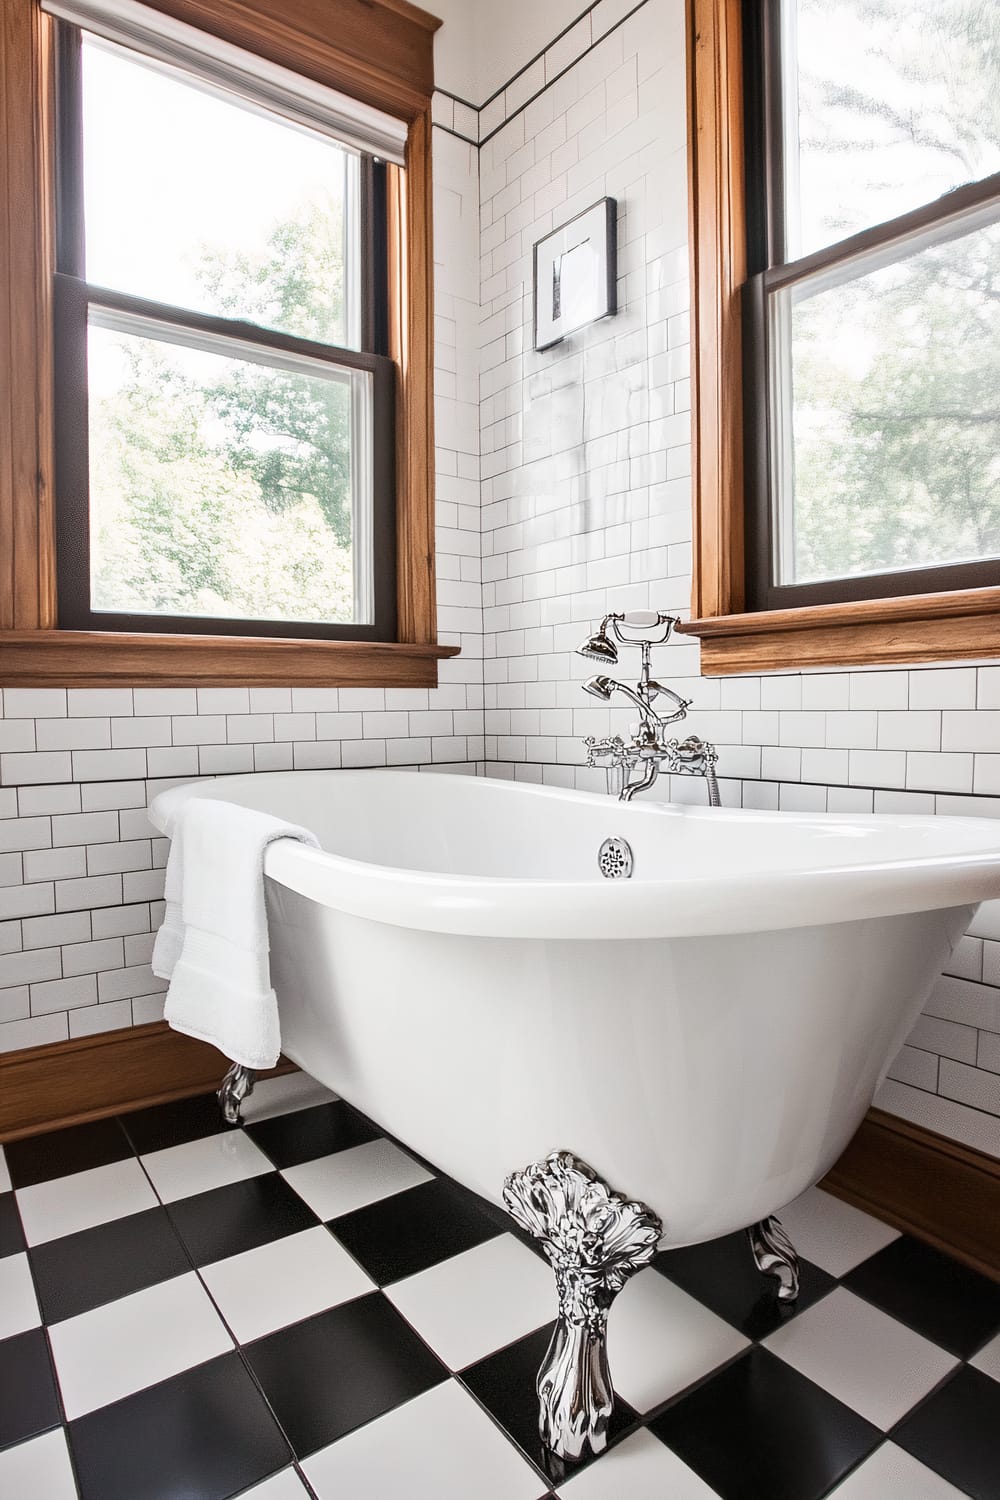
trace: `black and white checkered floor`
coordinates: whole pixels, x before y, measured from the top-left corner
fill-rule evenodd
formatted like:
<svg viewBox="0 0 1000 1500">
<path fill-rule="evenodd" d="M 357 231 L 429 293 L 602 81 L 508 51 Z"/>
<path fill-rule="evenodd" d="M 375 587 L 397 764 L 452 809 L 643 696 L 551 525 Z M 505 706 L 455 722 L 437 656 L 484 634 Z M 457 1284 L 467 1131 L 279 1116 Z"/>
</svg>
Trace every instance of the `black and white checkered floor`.
<svg viewBox="0 0 1000 1500">
<path fill-rule="evenodd" d="M 803 1293 L 793 1313 L 783 1312 L 752 1264 L 742 1235 L 662 1256 L 621 1293 L 611 1318 L 610 1355 L 619 1400 L 613 1446 L 599 1459 L 562 1472 L 548 1465 L 535 1437 L 534 1377 L 550 1333 L 555 1299 L 550 1271 L 496 1210 L 429 1170 L 301 1073 L 260 1083 L 239 1131 L 222 1128 L 211 1095 L 8 1145 L 0 1165 L 0 1496 L 44 1500 L 304 1500 L 687 1500 L 936 1500 L 1000 1498 L 1000 1286 L 815 1189 L 781 1215 L 804 1260 Z"/>
</svg>

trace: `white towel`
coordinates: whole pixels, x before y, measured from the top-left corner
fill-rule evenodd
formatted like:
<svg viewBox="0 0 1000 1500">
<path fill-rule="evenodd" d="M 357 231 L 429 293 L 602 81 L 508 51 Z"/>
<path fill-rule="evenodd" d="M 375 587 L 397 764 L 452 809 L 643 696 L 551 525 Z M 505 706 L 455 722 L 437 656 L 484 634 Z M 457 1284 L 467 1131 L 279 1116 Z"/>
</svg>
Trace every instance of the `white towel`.
<svg viewBox="0 0 1000 1500">
<path fill-rule="evenodd" d="M 257 1071 L 275 1065 L 280 1053 L 280 1032 L 276 997 L 270 981 L 269 946 L 264 893 L 264 857 L 269 844 L 288 837 L 318 848 L 318 840 L 307 830 L 261 812 L 216 799 L 191 797 L 183 802 L 173 827 L 165 884 L 166 914 L 155 943 L 152 961 L 154 973 L 170 980 L 164 1015 L 173 1028 L 213 1044 L 234 1061 Z"/>
</svg>

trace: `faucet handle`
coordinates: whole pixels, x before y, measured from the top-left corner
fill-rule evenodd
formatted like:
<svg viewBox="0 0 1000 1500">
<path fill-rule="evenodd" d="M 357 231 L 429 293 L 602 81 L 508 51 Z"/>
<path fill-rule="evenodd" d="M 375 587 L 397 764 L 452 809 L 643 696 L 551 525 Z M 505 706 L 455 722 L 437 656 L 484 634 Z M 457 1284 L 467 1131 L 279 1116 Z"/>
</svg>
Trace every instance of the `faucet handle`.
<svg viewBox="0 0 1000 1500">
<path fill-rule="evenodd" d="M 587 751 L 587 767 L 596 767 L 603 764 L 612 767 L 625 767 L 633 764 L 633 753 L 619 735 L 602 738 L 587 736 L 584 741 Z"/>
<path fill-rule="evenodd" d="M 668 748 L 673 751 L 675 760 L 679 767 L 714 767 L 719 759 L 718 750 L 714 745 L 693 734 L 682 741 L 674 739 L 668 742 Z"/>
</svg>

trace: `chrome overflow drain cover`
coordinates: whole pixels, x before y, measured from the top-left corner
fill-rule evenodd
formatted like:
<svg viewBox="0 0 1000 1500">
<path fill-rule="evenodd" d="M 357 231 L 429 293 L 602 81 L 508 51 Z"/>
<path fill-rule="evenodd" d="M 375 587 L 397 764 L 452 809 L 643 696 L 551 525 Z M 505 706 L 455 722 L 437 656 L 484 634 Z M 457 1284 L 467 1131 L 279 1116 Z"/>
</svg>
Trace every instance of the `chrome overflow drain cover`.
<svg viewBox="0 0 1000 1500">
<path fill-rule="evenodd" d="M 632 850 L 628 842 L 621 838 L 613 837 L 604 840 L 600 847 L 598 855 L 598 865 L 603 876 L 607 879 L 626 879 L 631 877 L 634 863 Z"/>
</svg>

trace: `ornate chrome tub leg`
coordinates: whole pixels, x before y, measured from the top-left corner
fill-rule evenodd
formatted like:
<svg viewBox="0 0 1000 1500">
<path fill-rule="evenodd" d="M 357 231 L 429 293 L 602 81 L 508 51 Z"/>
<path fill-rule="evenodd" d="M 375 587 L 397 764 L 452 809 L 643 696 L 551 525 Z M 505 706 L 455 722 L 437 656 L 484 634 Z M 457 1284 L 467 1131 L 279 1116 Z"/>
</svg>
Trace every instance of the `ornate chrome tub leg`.
<svg viewBox="0 0 1000 1500">
<path fill-rule="evenodd" d="M 234 1063 L 227 1072 L 217 1093 L 217 1097 L 221 1111 L 226 1122 L 231 1125 L 239 1125 L 241 1102 L 253 1092 L 256 1075 L 255 1070 Z"/>
<path fill-rule="evenodd" d="M 778 1280 L 777 1295 L 780 1301 L 789 1302 L 796 1300 L 799 1294 L 800 1273 L 798 1256 L 779 1220 L 773 1215 L 746 1229 L 755 1263 L 761 1272 Z"/>
<path fill-rule="evenodd" d="M 561 1459 L 578 1460 L 588 1447 L 596 1454 L 605 1448 L 614 1399 L 606 1350 L 606 1322 L 611 1303 L 626 1281 L 652 1259 L 662 1233 L 662 1223 L 648 1208 L 611 1190 L 587 1164 L 564 1150 L 507 1177 L 503 1191 L 504 1203 L 516 1222 L 540 1242 L 555 1272 L 558 1300 L 558 1321 L 537 1378 L 541 1442 Z"/>
</svg>

